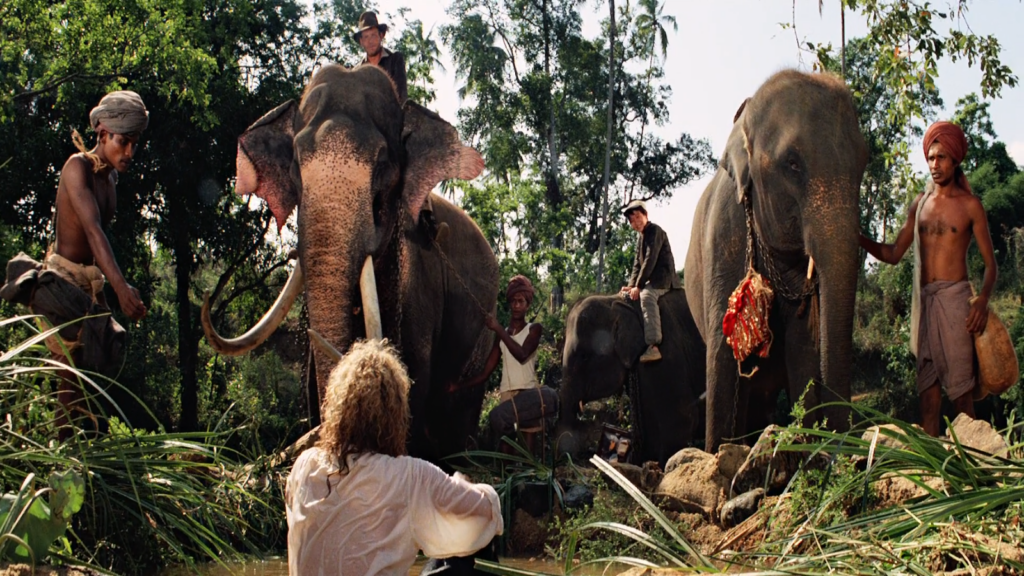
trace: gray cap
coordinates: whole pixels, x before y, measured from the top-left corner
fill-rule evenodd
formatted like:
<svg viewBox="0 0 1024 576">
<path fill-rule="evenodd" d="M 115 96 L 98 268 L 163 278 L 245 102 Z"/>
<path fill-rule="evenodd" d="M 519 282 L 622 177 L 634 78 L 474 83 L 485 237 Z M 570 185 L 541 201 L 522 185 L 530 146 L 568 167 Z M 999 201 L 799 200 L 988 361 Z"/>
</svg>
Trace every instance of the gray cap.
<svg viewBox="0 0 1024 576">
<path fill-rule="evenodd" d="M 641 210 L 646 216 L 647 212 L 646 205 L 642 200 L 633 200 L 624 208 L 622 212 L 624 216 L 628 217 L 631 212 L 635 210 Z"/>
</svg>

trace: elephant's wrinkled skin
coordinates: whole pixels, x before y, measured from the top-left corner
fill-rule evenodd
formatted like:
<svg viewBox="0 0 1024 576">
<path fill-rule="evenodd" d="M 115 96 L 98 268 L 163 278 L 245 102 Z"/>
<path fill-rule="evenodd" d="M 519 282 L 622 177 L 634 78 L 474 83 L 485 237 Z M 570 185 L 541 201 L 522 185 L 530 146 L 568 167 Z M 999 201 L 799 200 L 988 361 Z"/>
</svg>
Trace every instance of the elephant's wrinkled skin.
<svg viewBox="0 0 1024 576">
<path fill-rule="evenodd" d="M 401 107 L 389 77 L 375 65 L 349 70 L 333 64 L 318 71 L 306 89 L 300 103 L 286 102 L 257 121 L 239 139 L 237 192 L 257 194 L 268 203 L 280 227 L 297 206 L 298 210 L 298 250 L 311 328 L 341 353 L 365 333 L 360 311 L 370 305 L 362 300 L 359 284 L 360 271 L 368 255 L 373 257 L 384 337 L 397 345 L 414 383 L 410 396 L 412 419 L 410 453 L 434 460 L 465 448 L 469 436 L 475 432 L 483 395 L 482 389 L 450 396 L 443 386 L 478 368 L 492 344 L 492 335 L 484 327 L 478 303 L 486 312 L 495 310 L 499 269 L 495 256 L 476 224 L 461 210 L 438 196 L 432 198 L 435 220 L 449 225 L 450 233 L 439 244 L 456 270 L 450 269 L 417 222 L 424 199 L 442 178 L 475 178 L 483 164 L 475 150 L 462 146 L 454 127 L 412 101 Z M 276 321 L 258 325 L 249 334 L 228 342 L 220 338 L 205 319 L 203 325 L 214 349 L 234 355 L 256 347 L 276 326 Z M 334 360 L 319 347 L 314 354 L 318 389 L 321 399 Z M 284 294 L 275 311 L 291 303 Z"/>
<path fill-rule="evenodd" d="M 759 394 L 766 388 L 786 385 L 791 399 L 799 398 L 810 380 L 823 384 L 808 391 L 806 405 L 813 408 L 820 402 L 849 400 L 854 302 L 858 273 L 859 191 L 868 151 L 858 126 L 858 119 L 851 96 L 841 80 L 828 75 L 784 71 L 771 76 L 740 109 L 717 172 L 698 203 L 685 268 L 685 288 L 694 318 L 707 346 L 707 400 L 706 449 L 714 452 L 723 440 L 743 435 L 774 406 L 753 406 L 750 400 L 752 388 Z M 800 302 L 785 299 L 771 277 L 775 291 L 770 323 L 774 336 L 769 359 L 745 362 L 745 370 L 759 364 L 759 371 L 750 379 L 738 376 L 737 364 L 721 330 L 729 298 L 746 273 L 746 221 L 741 200 L 745 190 L 751 195 L 755 227 L 785 285 L 796 294 L 802 292 L 811 256 L 818 276 L 820 304 L 819 339 L 814 341 L 807 315 L 798 316 Z M 844 430 L 849 419 L 848 409 L 826 410 L 830 427 Z M 756 269 L 767 276 L 765 254 L 758 253 Z"/>
<path fill-rule="evenodd" d="M 660 361 L 642 364 L 637 361 L 646 347 L 638 302 L 626 302 L 619 296 L 594 295 L 581 300 L 570 310 L 566 323 L 565 347 L 563 353 L 563 380 L 561 385 L 559 435 L 576 424 L 579 403 L 621 394 L 632 370 L 637 370 L 640 407 L 640 461 L 657 460 L 663 467 L 670 456 L 691 443 L 701 418 L 699 398 L 703 392 L 705 379 L 705 352 L 703 342 L 692 318 L 683 290 L 672 290 L 660 299 L 663 339 L 660 347 L 663 357 Z"/>
</svg>

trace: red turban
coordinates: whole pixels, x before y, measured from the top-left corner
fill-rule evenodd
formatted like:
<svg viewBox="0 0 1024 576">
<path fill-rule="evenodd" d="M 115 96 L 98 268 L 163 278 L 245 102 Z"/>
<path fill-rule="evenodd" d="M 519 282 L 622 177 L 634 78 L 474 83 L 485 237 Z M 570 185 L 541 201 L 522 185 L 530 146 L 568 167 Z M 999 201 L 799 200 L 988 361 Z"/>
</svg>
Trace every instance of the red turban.
<svg viewBox="0 0 1024 576">
<path fill-rule="evenodd" d="M 926 131 L 923 142 L 924 153 L 927 162 L 930 147 L 936 142 L 939 142 L 955 163 L 959 165 L 967 155 L 968 142 L 962 129 L 956 124 L 945 121 L 939 121 L 931 125 Z M 958 165 L 956 178 L 958 184 L 969 192 L 972 190 L 963 172 Z"/>
<path fill-rule="evenodd" d="M 528 304 L 532 304 L 535 291 L 531 281 L 526 276 L 520 275 L 516 275 L 510 279 L 506 292 L 506 296 L 507 300 L 511 301 L 514 295 L 523 292 Z"/>
</svg>

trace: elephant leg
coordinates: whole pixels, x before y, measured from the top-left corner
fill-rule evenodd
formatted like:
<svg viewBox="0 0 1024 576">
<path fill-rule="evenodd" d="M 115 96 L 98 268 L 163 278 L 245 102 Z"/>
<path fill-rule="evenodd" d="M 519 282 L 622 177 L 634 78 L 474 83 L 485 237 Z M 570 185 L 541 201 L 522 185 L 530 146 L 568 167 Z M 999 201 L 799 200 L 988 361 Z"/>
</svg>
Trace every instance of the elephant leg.
<svg viewBox="0 0 1024 576">
<path fill-rule="evenodd" d="M 785 307 L 780 306 L 780 311 L 786 311 L 785 345 L 786 374 L 788 378 L 788 393 L 790 401 L 794 406 L 803 396 L 803 404 L 808 413 L 800 424 L 806 428 L 822 418 L 822 414 L 814 409 L 820 404 L 820 384 L 822 380 L 820 372 L 820 354 L 812 337 L 807 318 L 796 316 L 796 306 L 786 303 Z M 812 380 L 816 385 L 811 385 Z"/>
<path fill-rule="evenodd" d="M 744 422 L 739 419 L 741 413 L 745 414 L 746 406 L 739 405 L 744 398 L 739 394 L 740 378 L 735 360 L 720 328 L 716 331 L 711 331 L 707 349 L 706 439 L 705 450 L 711 453 L 716 453 L 720 444 L 727 439 L 735 438 L 738 430 L 745 429 Z M 716 325 L 721 327 L 721 315 Z"/>
</svg>

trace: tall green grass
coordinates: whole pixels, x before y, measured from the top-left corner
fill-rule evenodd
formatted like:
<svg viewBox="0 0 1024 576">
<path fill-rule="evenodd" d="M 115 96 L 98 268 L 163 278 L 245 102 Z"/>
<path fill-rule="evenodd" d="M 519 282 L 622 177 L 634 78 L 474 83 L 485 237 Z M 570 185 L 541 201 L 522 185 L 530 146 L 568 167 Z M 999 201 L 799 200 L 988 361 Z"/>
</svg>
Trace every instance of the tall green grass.
<svg viewBox="0 0 1024 576">
<path fill-rule="evenodd" d="M 596 530 L 613 531 L 653 551 L 662 560 L 656 564 L 683 572 L 708 573 L 815 575 L 822 574 L 922 574 L 958 570 L 973 574 L 985 566 L 1000 574 L 1024 574 L 1024 465 L 1021 423 L 1013 422 L 1001 432 L 1010 447 L 1006 456 L 998 457 L 963 446 L 959 438 L 931 438 L 918 427 L 859 405 L 849 405 L 863 420 L 856 429 L 845 433 L 793 426 L 780 429 L 773 449 L 782 452 L 797 452 L 826 465 L 804 467 L 794 477 L 783 495 L 766 504 L 752 521 L 763 523 L 763 540 L 757 549 L 711 553 L 698 549 L 648 498 L 606 463 L 595 457 L 591 463 L 625 490 L 652 517 L 667 536 L 655 536 L 621 523 L 603 522 L 583 526 L 563 548 L 569 551 L 564 561 L 564 574 L 586 568 L 572 562 L 577 540 Z M 878 483 L 899 477 L 921 488 L 921 495 L 889 507 L 879 507 L 874 496 Z M 588 564 L 650 566 L 656 563 L 633 557 L 609 556 Z M 480 569 L 493 574 L 539 574 L 477 561 Z"/>
<path fill-rule="evenodd" d="M 51 359 L 42 341 L 57 329 L 38 331 L 28 316 L 0 320 L 0 329 L 16 324 L 26 326 L 34 335 L 0 354 L 0 480 L 4 493 L 18 488 L 30 473 L 43 478 L 51 471 L 73 469 L 82 475 L 86 484 L 86 501 L 74 519 L 66 544 L 50 548 L 50 561 L 81 564 L 125 574 L 149 573 L 170 563 L 192 565 L 198 562 L 225 562 L 281 544 L 285 528 L 277 472 L 266 461 L 244 464 L 238 454 L 223 446 L 234 430 L 218 430 L 196 433 L 147 432 L 128 427 L 106 391 L 119 384 Z M 95 418 L 73 413 L 72 435 L 65 441 L 58 440 L 57 415 L 63 410 L 54 393 L 58 370 L 70 370 L 86 394 L 86 405 Z"/>
</svg>

